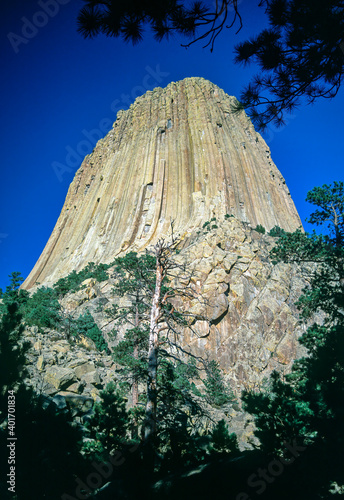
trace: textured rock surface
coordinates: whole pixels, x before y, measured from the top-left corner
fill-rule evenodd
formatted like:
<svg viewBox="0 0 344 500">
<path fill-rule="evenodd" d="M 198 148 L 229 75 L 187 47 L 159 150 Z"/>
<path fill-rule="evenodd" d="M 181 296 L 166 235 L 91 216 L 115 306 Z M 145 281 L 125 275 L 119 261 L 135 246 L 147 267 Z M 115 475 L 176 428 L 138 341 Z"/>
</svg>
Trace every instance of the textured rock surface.
<svg viewBox="0 0 344 500">
<path fill-rule="evenodd" d="M 214 230 L 202 230 L 191 238 L 184 248 L 176 257 L 176 262 L 186 263 L 191 274 L 191 279 L 198 296 L 190 300 L 184 300 L 179 307 L 192 314 L 192 327 L 181 332 L 179 341 L 196 355 L 206 359 L 216 359 L 226 374 L 227 380 L 238 395 L 243 388 L 259 387 L 272 370 L 290 370 L 291 362 L 302 353 L 297 340 L 302 331 L 295 303 L 305 285 L 300 267 L 284 264 L 272 265 L 268 252 L 275 243 L 275 239 L 267 235 L 262 235 L 237 219 L 232 217 L 214 221 Z M 96 353 L 91 341 L 81 340 L 76 353 L 71 351 L 68 342 L 59 338 L 54 342 L 54 335 L 43 335 L 35 344 L 35 368 L 49 385 L 49 393 L 64 389 L 80 393 L 80 383 L 92 390 L 102 387 L 106 372 L 99 373 L 101 353 Z M 95 285 L 97 292 L 86 299 L 83 295 L 84 291 L 68 294 L 61 302 L 63 309 L 76 318 L 87 310 L 91 313 L 109 344 L 113 342 L 111 333 L 114 326 L 113 321 L 105 314 L 105 310 L 125 299 L 113 296 L 111 292 L 114 278 L 110 277 L 108 281 Z M 181 285 L 176 279 L 175 286 Z"/>
<path fill-rule="evenodd" d="M 71 345 L 62 334 L 52 330 L 44 329 L 43 333 L 39 332 L 37 327 L 29 327 L 25 333 L 25 341 L 29 340 L 31 344 L 27 360 L 28 376 L 27 383 L 44 395 L 55 398 L 61 396 L 67 405 L 74 406 L 77 402 L 79 406 L 86 406 L 89 411 L 90 401 L 98 398 L 99 390 L 106 387 L 107 383 L 115 379 L 115 366 L 110 356 L 97 352 L 95 348 L 85 346 L 82 338 L 78 344 Z M 73 397 L 77 395 L 82 395 L 82 397 Z"/>
<path fill-rule="evenodd" d="M 184 300 L 181 305 L 183 309 L 196 315 L 192 322 L 192 328 L 181 332 L 179 340 L 183 347 L 204 359 L 216 359 L 225 373 L 225 378 L 238 397 L 243 389 L 262 387 L 273 369 L 288 372 L 293 360 L 304 354 L 297 340 L 303 329 L 298 320 L 298 313 L 295 304 L 305 285 L 300 266 L 281 264 L 273 265 L 269 257 L 269 250 L 277 240 L 267 235 L 262 235 L 238 219 L 232 217 L 214 220 L 210 230 L 201 230 L 186 241 L 185 247 L 176 257 L 177 263 L 187 263 L 193 285 L 201 299 Z M 110 356 L 97 352 L 92 342 L 81 339 L 79 345 L 70 345 L 61 334 L 50 330 L 40 335 L 35 327 L 31 327 L 26 336 L 32 343 L 29 359 L 30 383 L 51 398 L 62 397 L 63 404 L 70 407 L 73 394 L 88 398 L 97 399 L 99 392 L 110 381 L 116 379 L 118 367 L 113 363 Z M 65 296 L 61 302 L 63 309 L 76 318 L 87 310 L 91 313 L 110 345 L 115 342 L 111 333 L 114 327 L 113 321 L 105 314 L 105 310 L 115 304 L 128 299 L 115 297 L 111 292 L 114 279 L 110 268 L 108 281 L 92 284 L 94 292 L 85 295 L 85 289 Z M 231 407 L 224 413 L 231 418 L 230 429 L 238 432 L 241 444 L 252 436 L 252 426 L 246 424 L 245 416 L 239 407 Z M 214 418 L 222 418 L 223 414 L 215 411 Z M 117 340 L 123 332 L 118 331 Z"/>
<path fill-rule="evenodd" d="M 128 249 L 140 251 L 168 232 L 173 218 L 176 235 L 190 233 L 212 217 L 221 217 L 226 213 L 233 214 L 239 219 L 250 223 L 253 227 L 260 223 L 269 230 L 276 225 L 288 230 L 295 230 L 301 223 L 283 178 L 271 159 L 270 150 L 260 135 L 256 133 L 250 121 L 244 112 L 234 115 L 230 108 L 236 98 L 229 96 L 215 85 L 201 78 L 188 78 L 182 81 L 170 84 L 164 89 L 158 88 L 138 98 L 129 110 L 119 112 L 113 128 L 106 137 L 98 142 L 92 154 L 85 158 L 70 187 L 60 216 L 53 232 L 39 260 L 24 284 L 28 289 L 37 282 L 49 284 L 74 270 L 79 270 L 89 262 L 110 262 L 120 252 Z"/>
</svg>

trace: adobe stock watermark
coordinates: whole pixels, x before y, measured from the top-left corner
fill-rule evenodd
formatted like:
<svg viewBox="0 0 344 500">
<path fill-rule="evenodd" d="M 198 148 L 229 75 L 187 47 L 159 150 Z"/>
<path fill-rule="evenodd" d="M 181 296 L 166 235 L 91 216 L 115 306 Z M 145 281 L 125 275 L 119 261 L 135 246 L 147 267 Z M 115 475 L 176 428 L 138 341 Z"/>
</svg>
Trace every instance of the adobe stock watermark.
<svg viewBox="0 0 344 500">
<path fill-rule="evenodd" d="M 283 442 L 286 449 L 284 456 L 271 460 L 265 469 L 260 468 L 253 474 L 248 477 L 247 482 L 247 486 L 253 489 L 255 494 L 259 495 L 265 492 L 269 484 L 273 483 L 277 477 L 284 473 L 285 467 L 286 467 L 294 463 L 296 459 L 300 456 L 300 453 L 306 450 L 306 446 L 297 444 L 296 439 L 291 443 Z M 240 492 L 235 498 L 235 500 L 250 500 L 250 494 L 245 492 Z M 290 458 L 287 458 L 288 454 Z"/>
<path fill-rule="evenodd" d="M 64 174 L 73 172 L 78 168 L 87 154 L 91 153 L 98 140 L 102 138 L 109 130 L 114 121 L 104 117 L 98 124 L 98 126 L 89 131 L 85 129 L 82 130 L 83 139 L 79 141 L 76 147 L 66 146 L 66 155 L 63 163 L 54 160 L 51 165 L 58 180 L 62 183 Z M 119 110 L 128 108 L 133 103 L 136 98 L 162 83 L 165 78 L 169 76 L 169 72 L 162 71 L 158 63 L 154 69 L 149 66 L 145 67 L 146 72 L 142 80 L 141 85 L 134 86 L 129 94 L 121 94 L 120 99 L 115 99 L 110 106 L 111 111 L 117 114 Z"/>
<path fill-rule="evenodd" d="M 0 245 L 2 242 L 2 240 L 6 239 L 8 236 L 8 234 L 4 233 L 0 233 Z"/>
<path fill-rule="evenodd" d="M 44 27 L 49 23 L 50 19 L 54 18 L 59 13 L 60 7 L 67 4 L 72 0 L 38 0 L 37 4 L 39 8 L 30 18 L 25 17 L 21 17 L 22 26 L 21 27 L 20 34 L 11 31 L 6 35 L 15 53 L 18 54 L 21 46 L 29 43 L 29 41 L 36 37 L 40 29 Z"/>
</svg>

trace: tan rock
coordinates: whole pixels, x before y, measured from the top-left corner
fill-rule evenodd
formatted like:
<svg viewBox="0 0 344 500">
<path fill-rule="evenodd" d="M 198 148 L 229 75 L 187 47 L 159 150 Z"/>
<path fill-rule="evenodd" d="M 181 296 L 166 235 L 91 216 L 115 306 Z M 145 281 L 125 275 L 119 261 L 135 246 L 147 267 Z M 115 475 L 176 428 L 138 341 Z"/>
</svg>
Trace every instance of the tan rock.
<svg viewBox="0 0 344 500">
<path fill-rule="evenodd" d="M 43 355 L 40 355 L 38 358 L 37 363 L 36 365 L 38 370 L 41 371 L 42 371 L 45 365 L 44 359 Z"/>
<path fill-rule="evenodd" d="M 45 381 L 52 385 L 57 389 L 62 389 L 66 387 L 76 380 L 76 376 L 72 369 L 56 366 L 51 366 L 53 367 L 48 367 L 45 373 Z"/>
<path fill-rule="evenodd" d="M 95 370 L 95 366 L 93 362 L 88 362 L 80 364 L 74 368 L 74 372 L 77 377 L 77 378 L 81 379 L 82 377 L 88 373 L 96 371 Z"/>
<path fill-rule="evenodd" d="M 237 115 L 230 111 L 236 99 L 203 78 L 187 78 L 179 82 L 171 82 L 165 89 L 159 88 L 138 98 L 128 110 L 119 113 L 112 129 L 96 146 L 92 154 L 86 156 L 71 185 L 55 228 L 39 260 L 23 286 L 30 289 L 36 282 L 50 284 L 74 270 L 79 270 L 89 262 L 111 262 L 119 252 L 127 250 L 142 251 L 170 232 L 170 221 L 174 219 L 174 233 L 183 239 L 197 228 L 202 229 L 203 224 L 215 217 L 214 225 L 219 225 L 219 219 L 228 213 L 255 226 L 261 223 L 267 230 L 277 225 L 287 230 L 294 230 L 301 224 L 284 179 L 272 161 L 268 147 L 243 111 Z M 83 301 L 90 300 L 96 292 L 93 284 L 88 283 L 80 295 L 69 302 L 68 306 L 71 310 Z M 221 227 L 219 233 L 211 229 L 203 254 L 207 258 L 222 238 Z M 231 237 L 242 244 L 246 236 L 241 226 L 230 219 L 226 223 L 232 227 Z"/>
<path fill-rule="evenodd" d="M 220 268 L 219 269 L 215 269 L 207 278 L 203 286 L 207 286 L 208 288 L 212 285 L 216 285 L 220 283 L 227 282 L 228 282 L 228 275 L 224 269 Z"/>
<path fill-rule="evenodd" d="M 101 380 L 99 374 L 97 370 L 93 370 L 82 375 L 81 380 L 87 383 L 88 384 L 96 385 L 96 386 L 101 384 Z"/>
</svg>

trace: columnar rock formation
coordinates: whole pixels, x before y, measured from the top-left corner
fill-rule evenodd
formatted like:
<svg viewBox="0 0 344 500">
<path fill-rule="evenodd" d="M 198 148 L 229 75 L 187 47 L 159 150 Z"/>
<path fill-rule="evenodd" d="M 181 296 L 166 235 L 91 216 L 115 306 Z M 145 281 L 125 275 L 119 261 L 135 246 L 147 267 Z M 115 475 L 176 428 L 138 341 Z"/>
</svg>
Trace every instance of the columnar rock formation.
<svg viewBox="0 0 344 500">
<path fill-rule="evenodd" d="M 232 107 L 236 100 L 215 85 L 201 78 L 188 78 L 176 83 L 172 82 L 165 89 L 157 88 L 138 98 L 127 111 L 120 111 L 111 131 L 96 146 L 92 154 L 86 156 L 69 189 L 63 209 L 52 234 L 39 260 L 24 284 L 28 289 L 37 282 L 49 284 L 74 270 L 79 270 L 89 262 L 110 262 L 121 252 L 128 250 L 141 251 L 169 233 L 172 219 L 176 234 L 183 235 L 190 233 L 212 217 L 222 217 L 227 213 L 254 226 L 261 223 L 267 230 L 276 225 L 288 230 L 293 230 L 302 225 L 283 178 L 271 159 L 270 150 L 260 135 L 256 133 L 249 119 L 244 112 L 233 114 Z"/>
</svg>

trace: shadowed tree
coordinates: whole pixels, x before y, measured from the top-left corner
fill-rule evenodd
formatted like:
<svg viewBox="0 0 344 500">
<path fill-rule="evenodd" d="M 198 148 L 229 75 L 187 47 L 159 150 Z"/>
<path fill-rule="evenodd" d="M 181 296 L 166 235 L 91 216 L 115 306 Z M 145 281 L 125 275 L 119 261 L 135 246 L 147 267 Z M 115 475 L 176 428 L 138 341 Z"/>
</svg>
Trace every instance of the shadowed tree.
<svg viewBox="0 0 344 500">
<path fill-rule="evenodd" d="M 283 125 L 285 113 L 289 113 L 303 102 L 312 103 L 320 97 L 333 98 L 338 92 L 342 84 L 344 64 L 344 0 L 260 0 L 258 5 L 266 11 L 269 27 L 250 39 L 235 46 L 235 62 L 244 64 L 251 63 L 259 64 L 260 71 L 242 92 L 240 98 L 241 102 L 235 110 L 246 109 L 258 130 L 264 130 L 271 121 L 277 126 Z M 230 28 L 235 25 L 240 30 L 245 19 L 241 18 L 237 0 L 216 0 L 212 2 L 195 1 L 191 4 L 185 0 L 143 1 L 118 2 L 114 0 L 86 0 L 86 4 L 80 11 L 78 18 L 78 30 L 85 38 L 94 37 L 101 33 L 136 43 L 143 39 L 145 27 L 150 26 L 156 40 L 160 41 L 174 34 L 181 34 L 192 40 L 182 46 L 188 47 L 196 42 L 202 41 L 212 51 L 217 38 L 224 28 Z"/>
<path fill-rule="evenodd" d="M 30 299 L 27 291 L 18 289 L 23 280 L 18 273 L 12 273 L 10 284 L 1 298 L 0 319 L 0 466 L 4 480 L 0 482 L 0 498 L 22 499 L 30 498 L 58 500 L 65 491 L 73 485 L 74 481 L 73 473 L 77 473 L 84 468 L 83 459 L 79 452 L 79 442 L 82 436 L 79 429 L 72 426 L 68 414 L 61 411 L 47 398 L 41 398 L 32 387 L 27 386 L 23 381 L 28 375 L 26 354 L 32 342 L 25 340 L 23 311 Z M 11 466 L 15 468 L 15 486 L 9 491 L 10 484 L 6 483 Z M 9 442 L 16 450 L 9 462 Z"/>
<path fill-rule="evenodd" d="M 211 3 L 198 0 L 191 2 L 179 0 L 133 0 L 125 2 L 119 2 L 115 0 L 86 0 L 86 4 L 80 11 L 78 17 L 78 30 L 85 38 L 94 37 L 102 33 L 108 36 L 119 37 L 123 38 L 126 42 L 130 41 L 134 44 L 142 40 L 145 27 L 150 26 L 156 40 L 160 41 L 174 34 L 180 34 L 193 39 L 190 43 L 183 46 L 187 47 L 196 41 L 205 40 L 205 47 L 210 46 L 211 52 L 217 37 L 230 19 L 230 26 L 234 25 L 238 19 L 241 28 L 241 18 L 237 6 L 237 0 L 217 0 Z"/>
<path fill-rule="evenodd" d="M 219 368 L 193 356 L 188 347 L 181 344 L 180 335 L 187 327 L 194 334 L 199 336 L 197 329 L 193 324 L 200 316 L 185 310 L 184 303 L 196 300 L 203 302 L 195 290 L 194 281 L 196 271 L 187 266 L 187 259 L 178 258 L 181 241 L 173 239 L 170 243 L 161 240 L 150 250 L 140 256 L 133 252 L 115 260 L 113 292 L 115 296 L 125 297 L 125 301 L 114 306 L 108 312 L 113 318 L 117 329 L 124 328 L 123 336 L 113 349 L 116 362 L 121 366 L 121 377 L 130 384 L 132 395 L 133 432 L 132 437 L 136 439 L 140 427 L 147 463 L 151 469 L 157 456 L 155 450 L 170 446 L 174 449 L 166 463 L 178 463 L 186 453 L 186 448 L 189 444 L 190 435 L 207 415 L 204 405 L 204 396 L 196 388 L 194 381 L 199 379 L 199 369 L 205 369 L 208 375 L 204 382 L 207 395 L 212 391 L 210 405 L 216 397 L 216 405 L 220 406 L 231 401 L 231 397 L 224 394 L 227 389 L 222 380 Z M 194 429 L 190 426 L 191 418 Z"/>
<path fill-rule="evenodd" d="M 237 45 L 235 49 L 237 63 L 257 63 L 261 72 L 254 77 L 241 94 L 241 107 L 246 108 L 255 125 L 262 130 L 271 122 L 278 126 L 284 124 L 284 115 L 297 107 L 303 98 L 310 104 L 320 97 L 334 98 L 342 85 L 344 65 L 344 2 L 340 0 L 328 0 L 324 2 L 320 0 L 266 0 L 261 3 L 265 6 L 270 26 L 254 37 Z"/>
<path fill-rule="evenodd" d="M 310 216 L 309 221 L 316 225 L 327 225 L 324 234 L 310 236 L 300 232 L 282 234 L 276 247 L 271 254 L 280 261 L 301 263 L 310 283 L 297 303 L 304 320 L 313 321 L 299 340 L 308 350 L 309 355 L 294 362 L 291 373 L 283 377 L 275 372 L 272 377 L 269 391 L 256 394 L 252 393 L 244 393 L 245 409 L 255 416 L 256 434 L 261 442 L 261 447 L 267 454 L 283 456 L 286 443 L 296 442 L 302 446 L 303 456 L 297 463 L 295 470 L 299 470 L 302 484 L 297 484 L 300 497 L 304 497 L 303 483 L 307 485 L 308 498 L 328 498 L 329 491 L 342 491 L 344 482 L 343 464 L 344 436 L 343 429 L 344 407 L 344 244 L 344 182 L 337 182 L 333 184 L 315 188 L 307 194 L 307 200 L 318 208 Z M 320 313 L 320 319 L 314 323 L 314 313 Z M 288 499 L 293 497 L 289 490 L 289 495 Z"/>
</svg>

